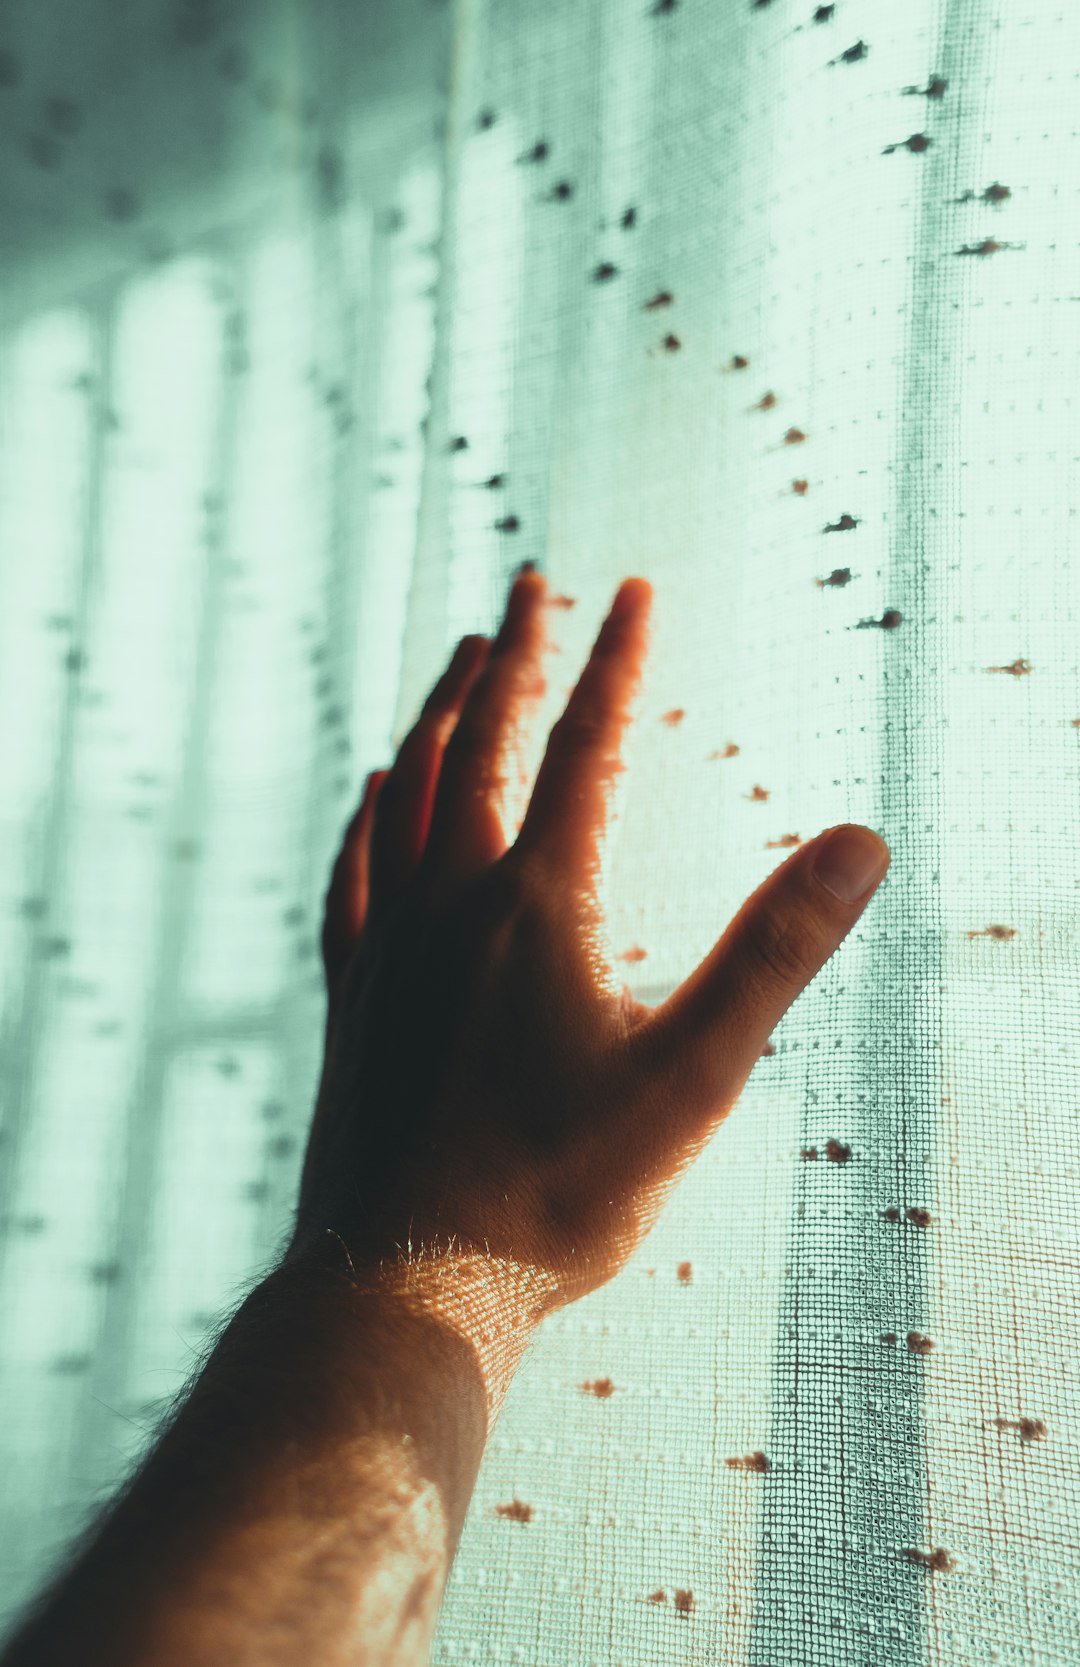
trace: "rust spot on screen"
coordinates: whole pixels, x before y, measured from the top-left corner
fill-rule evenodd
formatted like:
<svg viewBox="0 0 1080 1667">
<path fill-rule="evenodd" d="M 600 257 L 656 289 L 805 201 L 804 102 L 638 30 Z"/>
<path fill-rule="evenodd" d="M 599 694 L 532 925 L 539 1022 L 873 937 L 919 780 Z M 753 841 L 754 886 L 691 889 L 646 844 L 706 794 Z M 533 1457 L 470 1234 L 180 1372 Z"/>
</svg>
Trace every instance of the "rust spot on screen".
<svg viewBox="0 0 1080 1667">
<path fill-rule="evenodd" d="M 765 411 L 772 409 L 777 404 L 777 396 L 771 391 L 767 391 L 761 400 L 749 408 L 752 411 L 756 410 Z"/>
<path fill-rule="evenodd" d="M 1002 925 L 991 925 L 982 930 L 969 930 L 966 935 L 970 938 L 981 936 L 988 936 L 1000 940 L 1006 940 L 1016 935 L 1017 929 L 1009 928 Z"/>
<path fill-rule="evenodd" d="M 949 1572 L 955 1568 L 955 1561 L 944 1548 L 936 1548 L 928 1552 L 915 1548 L 905 1548 L 902 1554 L 910 1561 L 929 1568 L 934 1571 Z"/>
<path fill-rule="evenodd" d="M 991 666 L 983 669 L 988 673 L 1002 673 L 1016 676 L 1029 675 L 1032 669 L 1030 662 L 1025 659 L 1019 658 L 1009 665 L 999 666 Z"/>
<path fill-rule="evenodd" d="M 836 569 L 825 579 L 816 579 L 815 584 L 820 588 L 827 586 L 839 587 L 847 585 L 851 579 L 851 571 L 848 567 L 843 569 Z"/>
<path fill-rule="evenodd" d="M 904 141 L 884 147 L 881 154 L 889 155 L 902 148 L 907 148 L 911 153 L 920 154 L 926 151 L 932 142 L 930 137 L 922 133 L 915 133 Z"/>
<path fill-rule="evenodd" d="M 509 1504 L 495 1506 L 496 1513 L 501 1517 L 520 1522 L 530 1522 L 533 1515 L 533 1506 L 514 1500 Z"/>
<path fill-rule="evenodd" d="M 694 1603 L 692 1591 L 687 1589 L 676 1589 L 674 1597 L 674 1605 L 677 1612 L 684 1613 L 692 1613 Z"/>
<path fill-rule="evenodd" d="M 674 727 L 681 723 L 686 714 L 685 709 L 680 708 L 673 709 L 663 714 L 661 720 L 670 727 Z"/>
<path fill-rule="evenodd" d="M 644 304 L 643 310 L 654 310 L 671 304 L 673 300 L 672 293 L 665 291 L 661 291 L 649 301 Z"/>
<path fill-rule="evenodd" d="M 615 958 L 624 962 L 639 962 L 647 958 L 647 952 L 639 946 L 635 946 Z"/>
<path fill-rule="evenodd" d="M 768 800 L 770 792 L 758 784 L 755 784 L 750 794 L 743 796 L 753 802 L 762 802 Z"/>
<path fill-rule="evenodd" d="M 1021 1442 L 1030 1442 L 1043 1439 L 1047 1436 L 1047 1427 L 1044 1421 L 1026 1417 L 1015 1421 L 998 1416 L 992 1422 L 998 1430 L 1017 1429 Z"/>
<path fill-rule="evenodd" d="M 918 95 L 938 99 L 942 98 L 949 84 L 946 79 L 939 77 L 934 77 L 925 89 L 912 85 L 906 86 L 901 89 L 902 95 Z"/>
<path fill-rule="evenodd" d="M 827 1144 L 826 1151 L 828 1159 L 835 1163 L 845 1163 L 849 1161 L 852 1154 L 851 1147 L 843 1144 L 834 1139 L 830 1139 Z"/>
<path fill-rule="evenodd" d="M 716 750 L 709 754 L 706 761 L 712 761 L 717 759 L 733 757 L 739 754 L 740 748 L 736 745 L 729 742 L 722 751 Z M 1080 727 L 1080 719 L 1076 720 L 1077 727 Z"/>
<path fill-rule="evenodd" d="M 896 1207 L 889 1207 L 882 1212 L 883 1217 L 888 1220 L 894 1222 L 899 1221 L 900 1217 L 900 1210 Z"/>
<path fill-rule="evenodd" d="M 812 1161 L 818 1159 L 818 1152 L 816 1148 L 812 1147 L 802 1149 L 800 1155 L 803 1160 Z"/>
<path fill-rule="evenodd" d="M 931 1352 L 935 1346 L 934 1342 L 928 1337 L 915 1331 L 910 1331 L 907 1335 L 907 1348 L 914 1354 L 924 1356 Z"/>
<path fill-rule="evenodd" d="M 591 1394 L 597 1398 L 609 1398 L 614 1392 L 615 1387 L 610 1377 L 596 1380 L 583 1382 L 580 1386 L 582 1393 Z"/>
<path fill-rule="evenodd" d="M 930 1224 L 932 1219 L 930 1212 L 924 1208 L 918 1207 L 909 1207 L 906 1212 L 906 1218 L 918 1227 L 926 1229 Z"/>
<path fill-rule="evenodd" d="M 789 833 L 781 836 L 778 840 L 772 841 L 766 841 L 765 849 L 784 849 L 800 845 L 802 842 L 801 836 L 793 833 Z"/>
<path fill-rule="evenodd" d="M 688 1261 L 684 1261 L 678 1265 L 677 1272 L 677 1276 L 680 1282 L 687 1284 L 691 1282 L 692 1274 L 692 1264 Z"/>
<path fill-rule="evenodd" d="M 965 245 L 953 252 L 959 255 L 971 255 L 986 256 L 1007 249 L 1025 246 L 1011 244 L 989 238 L 976 245 Z"/>
<path fill-rule="evenodd" d="M 770 1464 L 765 1454 L 759 1450 L 749 1455 L 724 1459 L 727 1467 L 738 1470 L 759 1473 L 767 1473 L 770 1469 Z"/>
</svg>

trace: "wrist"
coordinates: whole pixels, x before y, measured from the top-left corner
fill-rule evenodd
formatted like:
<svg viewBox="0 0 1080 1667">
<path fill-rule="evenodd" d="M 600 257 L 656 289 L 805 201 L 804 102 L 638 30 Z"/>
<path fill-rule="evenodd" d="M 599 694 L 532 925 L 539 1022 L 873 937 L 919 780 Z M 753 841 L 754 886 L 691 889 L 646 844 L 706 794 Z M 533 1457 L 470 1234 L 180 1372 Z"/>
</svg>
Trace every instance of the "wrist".
<svg viewBox="0 0 1080 1667">
<path fill-rule="evenodd" d="M 469 1345 L 486 1386 L 489 1435 L 519 1364 L 544 1316 L 554 1287 L 549 1275 L 506 1259 L 451 1243 L 433 1248 L 395 1246 L 391 1255 L 377 1256 L 332 1228 L 294 1240 L 276 1274 L 315 1281 L 318 1286 L 349 1287 L 372 1302 L 392 1321 L 398 1315 L 403 1326 L 412 1318 L 434 1321 Z"/>
</svg>

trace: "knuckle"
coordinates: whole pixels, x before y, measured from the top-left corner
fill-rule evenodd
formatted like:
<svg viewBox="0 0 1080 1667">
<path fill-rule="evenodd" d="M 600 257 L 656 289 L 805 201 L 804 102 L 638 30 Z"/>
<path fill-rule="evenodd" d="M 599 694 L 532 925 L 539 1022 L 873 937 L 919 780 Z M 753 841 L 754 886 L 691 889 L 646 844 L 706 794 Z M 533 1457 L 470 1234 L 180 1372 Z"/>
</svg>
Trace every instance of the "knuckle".
<svg viewBox="0 0 1080 1667">
<path fill-rule="evenodd" d="M 603 718 L 594 710 L 570 706 L 551 729 L 551 741 L 556 751 L 573 751 L 594 749 L 604 744 L 608 727 Z"/>
<path fill-rule="evenodd" d="M 751 976 L 763 981 L 771 986 L 778 985 L 784 988 L 809 982 L 818 969 L 818 958 L 811 935 L 802 920 L 792 913 L 781 913 L 774 909 L 764 909 L 757 914 L 748 926 L 747 945 Z"/>
</svg>

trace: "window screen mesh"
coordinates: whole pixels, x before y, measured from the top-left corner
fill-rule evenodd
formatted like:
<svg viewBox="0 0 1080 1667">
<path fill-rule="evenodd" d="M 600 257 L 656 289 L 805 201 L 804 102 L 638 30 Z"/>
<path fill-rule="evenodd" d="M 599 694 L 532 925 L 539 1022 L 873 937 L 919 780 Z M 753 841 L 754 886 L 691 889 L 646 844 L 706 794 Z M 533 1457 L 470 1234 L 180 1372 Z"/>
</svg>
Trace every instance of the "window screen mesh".
<svg viewBox="0 0 1080 1667">
<path fill-rule="evenodd" d="M 839 0 L 832 6 L 639 0 L 223 4 L 0 4 L 0 896 L 1 1560 L 8 1627 L 138 1461 L 206 1342 L 279 1253 L 289 1228 L 321 1059 L 324 997 L 317 936 L 329 868 L 367 772 L 389 762 L 458 636 L 497 625 L 513 566 L 533 557 L 559 593 L 559 658 L 527 768 L 533 770 L 620 578 L 641 573 L 655 585 L 652 645 L 603 875 L 612 961 L 638 998 L 657 1004 L 693 969 L 764 874 L 828 824 L 861 820 L 889 841 L 892 869 L 857 927 L 781 1023 L 734 1110 L 616 1281 L 547 1321 L 526 1356 L 487 1451 L 434 1641 L 433 1662 L 575 1667 L 722 1662 L 727 1667 L 1048 1667 L 1080 1659 L 1077 801 L 1078 747 L 1075 393 L 1080 343 L 1076 16 L 1047 0 Z"/>
</svg>

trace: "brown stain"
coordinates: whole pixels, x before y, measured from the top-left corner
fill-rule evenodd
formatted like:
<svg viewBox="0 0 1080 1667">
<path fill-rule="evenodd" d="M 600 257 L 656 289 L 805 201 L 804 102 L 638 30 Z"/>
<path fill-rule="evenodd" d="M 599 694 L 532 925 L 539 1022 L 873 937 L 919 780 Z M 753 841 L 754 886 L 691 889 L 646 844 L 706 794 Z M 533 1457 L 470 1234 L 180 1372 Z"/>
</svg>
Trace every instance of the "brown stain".
<svg viewBox="0 0 1080 1667">
<path fill-rule="evenodd" d="M 771 1467 L 768 1459 L 762 1451 L 757 1451 L 745 1456 L 728 1458 L 724 1461 L 727 1467 L 737 1470 L 758 1473 L 768 1473 Z"/>
<path fill-rule="evenodd" d="M 1022 1442 L 1030 1442 L 1044 1439 L 1048 1433 L 1046 1424 L 1041 1420 L 1025 1417 L 1015 1420 L 998 1417 L 991 1422 L 1000 1430 L 1016 1429 Z"/>
<path fill-rule="evenodd" d="M 667 351 L 675 351 L 681 349 L 681 343 L 678 337 L 670 333 L 664 338 L 663 345 Z"/>
<path fill-rule="evenodd" d="M 777 397 L 771 390 L 764 394 L 759 402 L 749 408 L 750 411 L 766 411 L 771 409 L 777 404 Z"/>
<path fill-rule="evenodd" d="M 677 1612 L 684 1613 L 689 1613 L 693 1611 L 694 1603 L 692 1591 L 687 1589 L 676 1589 L 674 1597 L 674 1605 Z"/>
<path fill-rule="evenodd" d="M 706 761 L 711 761 L 722 758 L 729 758 L 740 754 L 740 749 L 736 744 L 728 742 L 723 751 L 715 750 L 709 754 Z M 1077 727 L 1080 727 L 1080 718 L 1076 722 Z"/>
<path fill-rule="evenodd" d="M 801 845 L 802 837 L 792 832 L 781 836 L 778 840 L 766 842 L 765 849 L 785 849 Z"/>
<path fill-rule="evenodd" d="M 579 1387 L 583 1393 L 591 1394 L 597 1398 L 609 1398 L 614 1393 L 615 1387 L 610 1377 L 596 1380 L 583 1382 Z"/>
<path fill-rule="evenodd" d="M 796 427 L 791 427 L 785 433 L 783 444 L 788 445 L 803 443 L 808 438 L 805 432 Z"/>
<path fill-rule="evenodd" d="M 823 533 L 839 532 L 854 529 L 860 524 L 859 520 L 845 512 L 837 523 L 827 524 L 823 529 Z"/>
<path fill-rule="evenodd" d="M 902 1553 L 908 1560 L 926 1567 L 934 1571 L 949 1572 L 956 1567 L 955 1561 L 949 1553 L 943 1548 L 936 1548 L 928 1552 L 915 1548 L 905 1548 Z"/>
<path fill-rule="evenodd" d="M 834 1139 L 830 1139 L 827 1144 L 826 1151 L 828 1159 L 833 1162 L 840 1164 L 848 1162 L 852 1155 L 852 1148 Z"/>
<path fill-rule="evenodd" d="M 896 1207 L 889 1207 L 881 1213 L 885 1219 L 896 1223 L 900 1218 L 900 1210 Z"/>
<path fill-rule="evenodd" d="M 854 628 L 858 629 L 875 628 L 890 630 L 896 629 L 902 621 L 903 617 L 899 610 L 893 609 L 887 609 L 879 619 L 871 618 L 860 620 Z"/>
<path fill-rule="evenodd" d="M 533 1506 L 520 1502 L 515 1499 L 510 1504 L 502 1505 L 497 1504 L 494 1509 L 500 1517 L 526 1523 L 532 1520 L 533 1512 Z"/>
<path fill-rule="evenodd" d="M 909 1207 L 906 1212 L 906 1218 L 919 1228 L 925 1229 L 930 1225 L 932 1218 L 930 1212 L 921 1207 Z"/>
<path fill-rule="evenodd" d="M 665 291 L 661 291 L 650 300 L 644 304 L 643 310 L 654 310 L 672 304 L 673 298 L 672 293 Z"/>
<path fill-rule="evenodd" d="M 984 672 L 991 673 L 1009 674 L 1017 677 L 1030 674 L 1032 669 L 1031 663 L 1025 659 L 1019 658 L 1008 665 L 985 667 Z"/>
<path fill-rule="evenodd" d="M 898 149 L 905 148 L 913 154 L 922 154 L 927 150 L 932 142 L 930 137 L 922 133 L 912 134 L 906 141 L 884 147 L 882 154 L 887 155 L 895 153 Z"/>
<path fill-rule="evenodd" d="M 792 492 L 803 497 L 807 493 L 809 486 L 809 482 L 805 479 L 797 479 L 792 482 Z"/>
<path fill-rule="evenodd" d="M 1017 935 L 1017 929 L 1009 928 L 1002 925 L 991 925 L 982 930 L 969 930 L 966 935 L 969 939 L 981 936 L 987 936 L 1001 941 L 1009 939 Z"/>
<path fill-rule="evenodd" d="M 750 794 L 743 796 L 752 802 L 763 802 L 768 800 L 770 796 L 770 792 L 758 784 L 755 784 Z"/>
<path fill-rule="evenodd" d="M 907 1335 L 907 1347 L 911 1353 L 923 1356 L 934 1350 L 935 1345 L 933 1341 L 926 1336 L 915 1331 L 910 1331 Z"/>
<path fill-rule="evenodd" d="M 679 1281 L 685 1284 L 690 1284 L 692 1277 L 692 1264 L 688 1261 L 684 1261 L 678 1265 L 677 1274 Z"/>
<path fill-rule="evenodd" d="M 826 579 L 815 579 L 815 585 L 819 588 L 826 586 L 838 587 L 847 585 L 851 579 L 851 571 L 848 567 L 843 569 L 834 569 Z"/>
<path fill-rule="evenodd" d="M 818 1157 L 818 1150 L 814 1147 L 802 1149 L 800 1155 L 803 1160 L 810 1161 L 815 1161 Z"/>
<path fill-rule="evenodd" d="M 622 954 L 616 957 L 616 959 L 623 962 L 634 963 L 640 962 L 647 958 L 647 952 L 639 946 L 635 946 Z"/>
<path fill-rule="evenodd" d="M 648 1601 L 653 1604 L 663 1603 L 667 1601 L 665 1590 L 659 1589 L 649 1595 Z"/>
<path fill-rule="evenodd" d="M 682 722 L 686 714 L 684 708 L 673 709 L 662 715 L 662 721 L 670 727 L 674 727 Z"/>
<path fill-rule="evenodd" d="M 938 99 L 942 98 L 949 84 L 946 79 L 939 77 L 934 77 L 925 89 L 913 85 L 904 87 L 901 95 L 917 95 Z"/>
<path fill-rule="evenodd" d="M 592 272 L 592 278 L 594 282 L 601 282 L 608 281 L 618 273 L 618 268 L 611 262 L 606 261 L 599 264 Z"/>
<path fill-rule="evenodd" d="M 983 256 L 1019 246 L 989 238 L 976 245 L 966 245 L 955 251 L 956 255 L 974 255 Z"/>
</svg>

